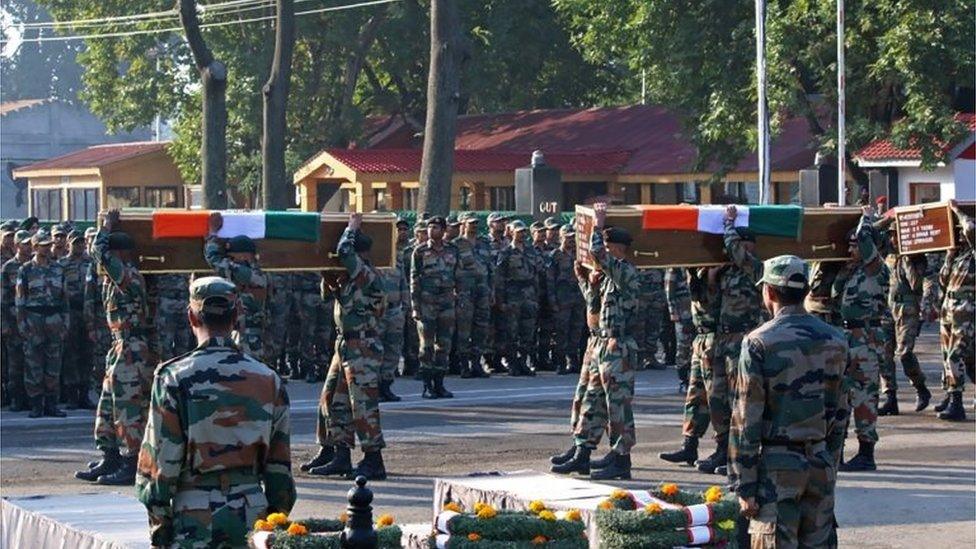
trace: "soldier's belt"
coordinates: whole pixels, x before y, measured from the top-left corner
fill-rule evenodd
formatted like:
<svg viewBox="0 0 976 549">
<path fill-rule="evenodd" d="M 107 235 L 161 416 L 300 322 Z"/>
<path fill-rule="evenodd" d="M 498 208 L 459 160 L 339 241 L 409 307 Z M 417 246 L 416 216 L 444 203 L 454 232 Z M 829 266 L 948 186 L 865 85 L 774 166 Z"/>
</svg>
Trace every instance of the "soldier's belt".
<svg viewBox="0 0 976 549">
<path fill-rule="evenodd" d="M 958 290 L 954 291 L 947 292 L 947 297 L 951 299 L 964 300 L 972 300 L 976 298 L 976 294 L 972 291 L 968 290 Z"/>
<path fill-rule="evenodd" d="M 47 315 L 58 314 L 64 312 L 62 307 L 58 306 L 25 306 L 24 309 L 28 312 L 38 314 L 43 314 Z"/>
<path fill-rule="evenodd" d="M 902 304 L 920 304 L 920 299 L 914 296 L 910 295 L 897 295 L 892 298 L 893 303 Z"/>
<path fill-rule="evenodd" d="M 717 331 L 722 334 L 733 334 L 749 332 L 755 328 L 756 324 L 743 324 L 741 325 L 733 325 L 729 326 L 725 325 L 720 326 Z"/>
<path fill-rule="evenodd" d="M 846 329 L 856 329 L 870 327 L 882 327 L 882 320 L 842 320 L 841 325 Z"/>
<path fill-rule="evenodd" d="M 377 337 L 377 332 L 373 330 L 359 330 L 357 331 L 347 331 L 339 332 L 338 336 L 347 341 L 354 341 L 364 339 L 368 339 Z"/>
<path fill-rule="evenodd" d="M 259 475 L 253 468 L 236 468 L 215 472 L 196 474 L 185 474 L 180 477 L 180 490 L 184 490 L 189 488 L 220 489 L 225 493 L 229 491 L 231 487 L 248 484 L 257 484 L 260 480 Z"/>
</svg>

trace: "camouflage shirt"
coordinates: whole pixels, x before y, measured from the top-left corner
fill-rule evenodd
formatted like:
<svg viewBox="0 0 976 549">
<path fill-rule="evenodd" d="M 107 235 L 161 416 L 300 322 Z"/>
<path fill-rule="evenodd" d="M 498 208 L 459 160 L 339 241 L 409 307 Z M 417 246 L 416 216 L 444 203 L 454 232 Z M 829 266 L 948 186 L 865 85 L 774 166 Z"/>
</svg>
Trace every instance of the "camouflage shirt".
<svg viewBox="0 0 976 549">
<path fill-rule="evenodd" d="M 508 291 L 521 291 L 529 289 L 539 292 L 539 274 L 537 270 L 540 264 L 535 257 L 535 252 L 530 250 L 530 246 L 519 248 L 514 243 L 499 253 L 496 261 L 496 282 L 500 290 L 504 293 Z"/>
<path fill-rule="evenodd" d="M 574 272 L 575 255 L 558 248 L 550 252 L 548 264 L 549 268 L 549 278 L 550 302 L 556 305 L 571 303 L 580 301 L 580 287 Z"/>
<path fill-rule="evenodd" d="M 161 274 L 155 275 L 156 287 L 159 297 L 169 299 L 184 300 L 189 301 L 189 288 L 190 280 L 188 275 L 171 273 L 169 274 Z"/>
<path fill-rule="evenodd" d="M 380 273 L 382 277 L 386 301 L 386 307 L 385 316 L 392 318 L 403 314 L 405 307 L 405 303 L 409 298 L 409 289 L 402 268 L 402 263 L 398 260 L 394 267 L 381 269 Z"/>
<path fill-rule="evenodd" d="M 954 308 L 968 308 L 971 312 L 976 292 L 976 257 L 973 246 L 974 236 L 974 220 L 967 216 L 961 216 L 960 223 L 963 227 L 963 236 L 965 241 L 958 244 L 957 248 L 948 252 L 943 266 L 940 272 L 940 285 L 943 291 L 943 299 Z"/>
<path fill-rule="evenodd" d="M 448 242 L 442 242 L 440 246 L 435 246 L 429 241 L 414 249 L 411 257 L 410 284 L 412 306 L 414 310 L 419 310 L 419 303 L 425 299 L 444 296 L 455 292 L 458 285 L 458 250 Z"/>
<path fill-rule="evenodd" d="M 885 260 L 890 273 L 889 292 L 889 306 L 897 304 L 918 307 L 922 299 L 923 285 L 927 263 L 923 256 L 889 254 Z"/>
<path fill-rule="evenodd" d="M 888 313 L 888 286 L 890 277 L 887 266 L 881 259 L 876 246 L 870 221 L 867 216 L 863 216 L 856 230 L 856 235 L 861 257 L 861 261 L 850 261 L 837 275 L 832 286 L 832 298 L 836 300 L 841 318 L 846 321 L 877 321 L 883 319 Z"/>
<path fill-rule="evenodd" d="M 709 282 L 709 268 L 688 268 L 688 285 L 691 302 L 691 312 L 694 325 L 701 331 L 714 332 L 717 328 L 722 295 L 718 292 L 718 285 Z"/>
<path fill-rule="evenodd" d="M 492 275 L 491 271 L 492 263 L 490 246 L 488 240 L 483 237 L 477 237 L 473 243 L 462 235 L 450 241 L 458 251 L 458 281 L 459 291 L 471 292 L 476 286 L 491 284 Z"/>
<path fill-rule="evenodd" d="M 209 235 L 205 241 L 204 255 L 208 264 L 215 270 L 216 274 L 234 283 L 238 290 L 240 302 L 243 306 L 243 316 L 242 320 L 244 327 L 263 331 L 267 318 L 267 306 L 270 295 L 273 290 L 269 276 L 261 270 L 259 264 L 246 261 L 235 261 L 228 256 L 223 242 L 215 235 Z"/>
<path fill-rule="evenodd" d="M 378 271 L 367 261 L 361 258 L 354 250 L 355 239 L 358 231 L 346 228 L 341 236 L 337 249 L 341 262 L 348 274 L 348 280 L 340 286 L 336 296 L 334 312 L 335 324 L 340 334 L 349 335 L 359 331 L 376 333 L 379 319 L 384 315 L 386 303 L 383 280 Z"/>
<path fill-rule="evenodd" d="M 732 264 L 724 269 L 720 279 L 721 299 L 719 322 L 720 327 L 731 332 L 744 332 L 752 329 L 761 322 L 762 303 L 756 283 L 762 278 L 763 270 L 762 262 L 753 254 L 747 251 L 741 238 L 734 228 L 733 221 L 726 219 L 724 223 L 724 238 L 725 250 Z"/>
<path fill-rule="evenodd" d="M 668 268 L 665 273 L 664 283 L 669 313 L 672 317 L 680 317 L 684 314 L 690 314 L 691 304 L 691 295 L 688 286 L 686 269 L 682 268 Z"/>
<path fill-rule="evenodd" d="M 19 268 L 17 276 L 15 302 L 19 322 L 24 314 L 33 308 L 37 310 L 47 310 L 44 314 L 68 314 L 68 297 L 63 267 L 54 260 L 49 258 L 48 264 L 43 266 L 37 263 L 36 259 L 32 258 Z"/>
<path fill-rule="evenodd" d="M 751 499 L 761 493 L 761 470 L 803 470 L 808 466 L 802 453 L 795 453 L 786 447 L 786 443 L 824 443 L 823 463 L 833 464 L 832 453 L 841 447 L 845 434 L 847 411 L 842 382 L 848 362 L 847 340 L 844 333 L 809 314 L 800 305 L 781 308 L 773 319 L 748 334 L 744 339 L 738 367 L 738 379 L 729 385 L 735 387 L 734 404 L 730 428 L 729 475 L 738 496 Z"/>
<path fill-rule="evenodd" d="M 30 260 L 29 256 L 20 259 L 16 255 L 3 264 L 0 276 L 2 276 L 2 295 L 0 295 L 0 304 L 2 304 L 2 319 L 3 333 L 7 334 L 16 327 L 17 320 L 16 305 L 16 293 L 17 277 L 19 270 L 23 263 Z"/>
<path fill-rule="evenodd" d="M 639 321 L 638 310 L 639 306 L 640 286 L 639 274 L 633 264 L 610 255 L 604 244 L 602 230 L 593 230 L 591 234 L 590 249 L 593 259 L 604 274 L 600 289 L 602 304 L 600 315 L 599 328 L 605 337 L 622 338 L 633 338 L 637 334 L 636 325 Z"/>
<path fill-rule="evenodd" d="M 290 275 L 291 288 L 296 291 L 312 293 L 319 293 L 321 290 L 322 279 L 321 275 L 315 272 L 295 272 Z M 275 291 L 279 291 L 278 286 L 273 286 Z"/>
<path fill-rule="evenodd" d="M 214 337 L 187 354 L 163 363 L 156 370 L 151 392 L 146 429 L 139 456 L 136 490 L 139 499 L 148 509 L 152 546 L 168 546 L 173 540 L 174 503 L 179 494 L 199 490 L 203 496 L 221 474 L 234 474 L 237 482 L 250 478 L 262 484 L 269 511 L 289 512 L 296 501 L 296 491 L 290 470 L 290 435 L 288 394 L 279 376 L 265 365 L 239 350 L 228 338 Z"/>
<path fill-rule="evenodd" d="M 833 296 L 833 284 L 839 271 L 844 265 L 840 262 L 812 262 L 809 268 L 810 289 L 805 301 L 805 306 L 808 311 L 822 315 L 827 315 L 831 318 L 837 317 L 839 313 L 836 301 Z"/>
<path fill-rule="evenodd" d="M 107 322 L 114 336 L 124 338 L 130 335 L 146 335 L 149 331 L 148 326 L 150 321 L 148 297 L 145 280 L 135 265 L 123 262 L 116 254 L 109 250 L 109 232 L 99 229 L 93 245 L 93 260 L 98 270 L 104 274 L 102 290 L 102 296 Z"/>
<path fill-rule="evenodd" d="M 92 257 L 92 261 L 87 266 L 85 277 L 85 288 L 83 309 L 83 313 L 86 325 L 93 328 L 97 327 L 102 328 L 106 328 L 102 292 L 103 281 L 101 280 L 96 263 Z"/>
<path fill-rule="evenodd" d="M 65 280 L 68 296 L 70 308 L 79 312 L 83 309 L 86 277 L 91 258 L 83 253 L 76 256 L 68 255 L 57 260 L 64 270 Z"/>
</svg>

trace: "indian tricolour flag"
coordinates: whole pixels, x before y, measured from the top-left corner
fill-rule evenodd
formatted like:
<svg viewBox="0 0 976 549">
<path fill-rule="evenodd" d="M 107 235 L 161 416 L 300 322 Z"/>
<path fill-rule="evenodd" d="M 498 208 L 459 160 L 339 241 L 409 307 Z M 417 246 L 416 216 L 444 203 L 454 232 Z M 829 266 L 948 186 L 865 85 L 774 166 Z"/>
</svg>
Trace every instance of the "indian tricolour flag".
<svg viewBox="0 0 976 549">
<path fill-rule="evenodd" d="M 313 212 L 266 211 L 224 210 L 219 212 L 223 220 L 222 226 L 218 233 L 220 238 L 232 238 L 236 236 L 247 236 L 253 239 L 275 239 L 317 242 L 320 232 L 320 214 Z M 162 210 L 153 213 L 153 238 L 187 238 L 202 237 L 207 236 L 210 211 Z"/>
<path fill-rule="evenodd" d="M 669 230 L 692 231 L 719 234 L 724 232 L 725 205 L 704 205 L 700 206 L 682 205 L 644 206 L 642 225 L 644 230 Z M 802 230 L 803 208 L 799 206 L 786 205 L 773 206 L 736 206 L 738 212 L 734 226 L 747 228 L 759 235 L 799 238 Z"/>
</svg>

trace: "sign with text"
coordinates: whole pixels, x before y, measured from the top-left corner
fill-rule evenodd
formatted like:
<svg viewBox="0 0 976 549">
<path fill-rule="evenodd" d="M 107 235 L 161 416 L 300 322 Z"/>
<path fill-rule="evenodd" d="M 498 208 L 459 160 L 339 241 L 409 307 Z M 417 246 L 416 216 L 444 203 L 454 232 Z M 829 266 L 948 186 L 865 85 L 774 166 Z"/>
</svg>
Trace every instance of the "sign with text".
<svg viewBox="0 0 976 549">
<path fill-rule="evenodd" d="M 946 203 L 933 203 L 924 205 L 900 207 L 894 209 L 895 221 L 898 243 L 898 252 L 905 255 L 931 252 L 949 249 L 955 246 L 955 232 L 953 228 L 954 221 L 952 212 Z"/>
</svg>

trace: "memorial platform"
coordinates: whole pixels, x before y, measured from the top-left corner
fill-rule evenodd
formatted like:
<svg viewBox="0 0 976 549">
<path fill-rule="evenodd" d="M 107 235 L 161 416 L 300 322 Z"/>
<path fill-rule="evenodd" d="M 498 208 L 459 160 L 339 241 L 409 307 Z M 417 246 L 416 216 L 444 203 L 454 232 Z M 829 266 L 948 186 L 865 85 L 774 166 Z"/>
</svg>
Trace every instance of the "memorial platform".
<svg viewBox="0 0 976 549">
<path fill-rule="evenodd" d="M 141 549 L 150 547 L 148 521 L 145 507 L 134 497 L 111 493 L 61 495 L 8 498 L 0 499 L 0 514 L 2 518 L 2 528 L 0 532 L 0 549 Z"/>
</svg>

